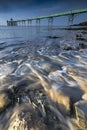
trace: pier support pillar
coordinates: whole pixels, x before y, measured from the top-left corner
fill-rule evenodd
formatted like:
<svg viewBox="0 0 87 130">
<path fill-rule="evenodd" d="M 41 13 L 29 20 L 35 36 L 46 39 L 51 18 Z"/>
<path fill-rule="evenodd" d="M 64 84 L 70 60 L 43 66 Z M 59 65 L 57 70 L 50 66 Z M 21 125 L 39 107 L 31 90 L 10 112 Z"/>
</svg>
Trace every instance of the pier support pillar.
<svg viewBox="0 0 87 130">
<path fill-rule="evenodd" d="M 22 22 L 22 27 L 24 25 L 24 21 L 20 21 Z"/>
<path fill-rule="evenodd" d="M 27 21 L 28 27 L 30 24 L 30 20 Z"/>
<path fill-rule="evenodd" d="M 26 21 L 22 20 L 22 26 L 25 26 L 25 22 Z"/>
<path fill-rule="evenodd" d="M 19 22 L 17 22 L 18 27 L 19 26 Z"/>
<path fill-rule="evenodd" d="M 49 17 L 51 18 L 48 18 L 48 26 L 52 26 L 53 24 L 53 17 Z"/>
<path fill-rule="evenodd" d="M 32 20 L 30 20 L 30 27 L 32 24 Z"/>
<path fill-rule="evenodd" d="M 15 26 L 18 26 L 18 24 L 16 20 L 15 22 Z"/>
<path fill-rule="evenodd" d="M 40 26 L 40 19 L 36 19 L 36 25 Z"/>
<path fill-rule="evenodd" d="M 17 25 L 20 26 L 20 21 L 19 22 L 18 20 Z"/>
<path fill-rule="evenodd" d="M 68 15 L 68 24 L 69 26 L 72 25 L 74 20 L 75 14 L 70 14 L 72 15 Z"/>
</svg>

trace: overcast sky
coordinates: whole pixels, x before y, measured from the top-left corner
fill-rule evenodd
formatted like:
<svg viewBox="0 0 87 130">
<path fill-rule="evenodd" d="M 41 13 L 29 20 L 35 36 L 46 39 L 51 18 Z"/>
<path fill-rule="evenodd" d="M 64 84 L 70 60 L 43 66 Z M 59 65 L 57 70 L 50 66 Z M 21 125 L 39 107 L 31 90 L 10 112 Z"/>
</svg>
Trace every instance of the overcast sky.
<svg viewBox="0 0 87 130">
<path fill-rule="evenodd" d="M 68 11 L 69 10 L 80 9 L 87 8 L 87 0 L 0 0 L 0 24 L 5 24 L 7 19 L 8 21 L 11 17 L 16 20 L 17 19 L 22 19 L 32 17 L 44 15 L 52 14 L 60 12 Z M 86 20 L 87 18 L 86 16 L 87 14 L 86 14 L 82 16 L 82 20 Z M 80 17 L 79 19 L 81 19 Z"/>
</svg>

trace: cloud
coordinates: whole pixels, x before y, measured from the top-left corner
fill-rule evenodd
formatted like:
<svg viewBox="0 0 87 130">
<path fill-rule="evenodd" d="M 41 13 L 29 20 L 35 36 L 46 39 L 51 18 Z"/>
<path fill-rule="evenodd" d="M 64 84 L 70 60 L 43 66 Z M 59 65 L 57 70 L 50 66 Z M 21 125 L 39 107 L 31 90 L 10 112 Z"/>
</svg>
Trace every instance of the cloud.
<svg viewBox="0 0 87 130">
<path fill-rule="evenodd" d="M 0 12 L 9 12 L 15 10 L 15 8 L 18 9 L 25 9 L 33 7 L 38 7 L 38 9 L 41 4 L 45 9 L 48 5 L 49 8 L 52 4 L 54 7 L 54 3 L 56 7 L 57 4 L 58 6 L 62 6 L 64 9 L 66 6 L 67 10 L 69 8 L 73 8 L 77 6 L 77 8 L 80 7 L 86 7 L 87 3 L 87 0 L 0 0 Z"/>
<path fill-rule="evenodd" d="M 5 23 L 6 23 L 7 18 L 8 20 L 12 17 L 14 19 L 22 19 L 26 18 L 39 16 L 52 14 L 55 13 L 62 12 L 70 10 L 78 9 L 83 8 L 87 8 L 87 0 L 0 0 L 0 22 Z"/>
<path fill-rule="evenodd" d="M 29 1 L 27 0 L 0 0 L 0 12 L 7 12 L 7 13 L 11 11 L 15 10 L 16 7 L 17 9 L 20 8 L 18 9 L 22 8 L 20 9 L 25 8 L 27 7 L 32 5 L 30 4 L 34 4 L 32 2 L 34 1 L 30 0 Z"/>
<path fill-rule="evenodd" d="M 0 13 L 10 13 L 18 11 L 21 13 L 23 11 L 25 12 L 26 9 L 26 12 L 31 13 L 31 11 L 35 12 L 35 10 L 38 14 L 36 15 L 40 15 L 41 14 L 41 10 L 43 15 L 47 12 L 47 14 L 50 14 L 58 12 L 76 9 L 82 8 L 86 8 L 87 4 L 87 0 L 0 0 Z"/>
</svg>

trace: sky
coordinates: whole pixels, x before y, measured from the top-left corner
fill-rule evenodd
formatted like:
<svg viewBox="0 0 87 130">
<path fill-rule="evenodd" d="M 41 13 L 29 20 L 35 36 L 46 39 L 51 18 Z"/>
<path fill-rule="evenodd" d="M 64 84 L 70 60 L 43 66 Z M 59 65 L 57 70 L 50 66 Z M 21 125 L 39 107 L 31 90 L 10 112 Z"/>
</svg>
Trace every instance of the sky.
<svg viewBox="0 0 87 130">
<path fill-rule="evenodd" d="M 87 0 L 0 0 L 0 24 L 6 24 L 6 21 L 10 19 L 12 17 L 14 20 L 25 19 L 27 18 L 40 16 L 52 14 L 60 12 L 69 11 L 69 10 L 82 9 L 87 8 Z M 85 14 L 81 14 L 81 16 L 77 17 L 75 22 L 86 21 L 87 17 L 87 13 Z M 59 25 L 62 22 L 63 25 L 63 18 L 60 18 L 58 21 Z M 65 20 L 67 19 L 65 18 L 64 18 Z"/>
</svg>

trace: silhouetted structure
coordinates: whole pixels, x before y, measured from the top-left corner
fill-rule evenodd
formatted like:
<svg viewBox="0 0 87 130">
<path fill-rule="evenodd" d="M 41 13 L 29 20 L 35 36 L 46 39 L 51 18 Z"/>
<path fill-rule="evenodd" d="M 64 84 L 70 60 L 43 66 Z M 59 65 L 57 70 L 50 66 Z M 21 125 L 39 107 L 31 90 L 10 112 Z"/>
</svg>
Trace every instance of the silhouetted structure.
<svg viewBox="0 0 87 130">
<path fill-rule="evenodd" d="M 72 10 L 73 11 L 62 12 L 50 15 L 44 16 L 42 16 L 30 18 L 18 20 L 14 21 L 11 17 L 10 21 L 7 21 L 7 26 L 31 26 L 33 21 L 35 20 L 36 21 L 36 25 L 40 26 L 41 20 L 43 19 L 47 19 L 48 21 L 48 26 L 52 26 L 53 25 L 53 21 L 55 17 L 66 16 L 68 16 L 68 25 L 72 25 L 75 17 L 75 15 L 83 13 L 87 13 L 87 7 L 86 9 Z"/>
<path fill-rule="evenodd" d="M 17 22 L 15 21 L 11 18 L 9 22 L 7 19 L 7 26 L 17 26 Z"/>
</svg>

